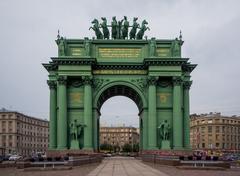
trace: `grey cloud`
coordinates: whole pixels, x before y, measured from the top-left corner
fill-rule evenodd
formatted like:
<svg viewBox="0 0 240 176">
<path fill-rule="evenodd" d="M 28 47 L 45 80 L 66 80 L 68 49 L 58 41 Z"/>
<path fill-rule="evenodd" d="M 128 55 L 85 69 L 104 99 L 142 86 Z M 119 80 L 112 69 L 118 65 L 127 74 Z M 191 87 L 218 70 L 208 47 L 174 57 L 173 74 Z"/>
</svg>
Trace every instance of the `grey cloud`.
<svg viewBox="0 0 240 176">
<path fill-rule="evenodd" d="M 149 22 L 149 26 L 152 30 L 147 32 L 147 37 L 168 38 L 174 38 L 179 35 L 179 30 L 183 30 L 183 35 L 185 42 L 183 46 L 183 57 L 191 57 L 191 62 L 199 64 L 197 69 L 193 71 L 192 76 L 194 83 L 191 90 L 191 113 L 198 112 L 221 111 L 226 114 L 235 114 L 240 115 L 240 98 L 239 91 L 240 85 L 239 81 L 240 72 L 239 68 L 240 35 L 238 34 L 240 26 L 240 12 L 238 8 L 240 5 L 240 1 L 219 1 L 215 0 L 211 1 L 192 1 L 188 0 L 176 1 L 162 1 L 156 0 L 142 1 L 113 1 L 109 0 L 79 1 L 33 1 L 29 0 L 17 1 L 10 0 L 0 2 L 0 15 L 1 19 L 0 36 L 0 49 L 1 53 L 0 74 L 1 85 L 0 98 L 0 107 L 10 108 L 24 113 L 42 118 L 48 118 L 49 92 L 46 82 L 47 73 L 40 63 L 47 62 L 51 56 L 56 56 L 57 50 L 55 42 L 58 28 L 62 35 L 68 38 L 80 38 L 93 36 L 93 32 L 88 30 L 91 19 L 106 16 L 109 21 L 112 16 L 117 16 L 118 20 L 126 14 L 131 22 L 133 17 L 139 16 L 140 20 L 145 19 Z M 115 109 L 110 105 L 101 110 L 107 114 L 115 114 L 108 109 Z M 127 114 L 132 114 L 132 107 L 126 107 Z M 114 100 L 122 104 L 122 100 Z M 131 123 L 139 123 L 136 117 L 136 121 Z M 137 114 L 137 108 L 134 113 Z"/>
</svg>

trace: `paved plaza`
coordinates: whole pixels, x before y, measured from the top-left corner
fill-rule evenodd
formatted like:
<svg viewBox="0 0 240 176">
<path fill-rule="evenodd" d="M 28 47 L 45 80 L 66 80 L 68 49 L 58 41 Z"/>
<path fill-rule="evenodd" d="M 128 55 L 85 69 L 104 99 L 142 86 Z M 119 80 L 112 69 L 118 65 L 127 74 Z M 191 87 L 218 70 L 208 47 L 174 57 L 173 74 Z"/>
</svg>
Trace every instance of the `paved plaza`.
<svg viewBox="0 0 240 176">
<path fill-rule="evenodd" d="M 144 163 L 140 160 L 128 157 L 110 157 L 105 159 L 99 164 L 92 164 L 75 167 L 71 170 L 66 170 L 44 171 L 25 171 L 21 169 L 11 168 L 0 168 L 0 176 L 47 176 L 45 175 L 52 176 L 111 176 L 169 176 L 240 176 L 240 170 L 199 170 L 187 170 L 177 169 L 176 167 L 159 165 L 159 164 Z"/>
<path fill-rule="evenodd" d="M 135 158 L 117 157 L 113 157 L 115 158 L 110 158 L 106 159 L 94 170 L 87 175 L 90 176 L 166 176 L 168 175 L 164 173 L 145 164 L 144 164 L 139 160 L 133 159 Z"/>
</svg>

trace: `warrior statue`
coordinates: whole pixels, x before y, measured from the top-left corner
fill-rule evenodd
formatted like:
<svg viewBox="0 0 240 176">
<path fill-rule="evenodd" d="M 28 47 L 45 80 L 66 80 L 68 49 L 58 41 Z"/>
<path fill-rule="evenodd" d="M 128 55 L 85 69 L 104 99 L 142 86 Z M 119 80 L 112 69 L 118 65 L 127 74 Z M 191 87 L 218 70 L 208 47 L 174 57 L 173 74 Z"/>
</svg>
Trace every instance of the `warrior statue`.
<svg viewBox="0 0 240 176">
<path fill-rule="evenodd" d="M 135 39 L 136 37 L 137 28 L 139 28 L 139 24 L 137 22 L 138 18 L 136 17 L 134 17 L 133 22 L 132 28 L 130 32 L 130 39 Z"/>
<path fill-rule="evenodd" d="M 124 39 L 128 37 L 128 33 L 129 23 L 127 20 L 127 18 L 128 17 L 124 16 L 124 22 L 122 28 L 122 39 Z"/>
<path fill-rule="evenodd" d="M 160 132 L 160 137 L 161 135 L 162 140 L 169 140 L 169 136 L 170 138 L 169 134 L 170 130 L 170 126 L 167 120 L 164 120 L 159 126 L 158 128 Z"/>
<path fill-rule="evenodd" d="M 94 25 L 88 29 L 91 30 L 89 29 L 93 29 L 95 32 L 95 36 L 96 34 L 97 39 L 103 39 L 103 37 L 102 33 L 99 28 L 100 28 L 99 25 L 99 23 L 97 19 L 94 19 L 91 23 Z"/>
<path fill-rule="evenodd" d="M 175 57 L 180 56 L 180 42 L 177 37 L 173 42 L 172 45 L 172 53 L 173 57 Z"/>
<path fill-rule="evenodd" d="M 84 46 L 85 52 L 85 56 L 90 56 L 90 42 L 88 38 L 86 38 L 88 37 L 84 38 Z"/>
<path fill-rule="evenodd" d="M 104 39 L 109 39 L 109 32 L 107 24 L 107 19 L 104 17 L 100 18 L 104 21 L 101 23 L 101 26 L 103 31 Z"/>
<path fill-rule="evenodd" d="M 122 24 L 123 20 L 119 21 L 118 22 L 118 26 L 117 33 L 118 31 L 117 36 L 117 38 L 120 39 L 122 38 L 122 32 L 121 34 L 122 30 L 121 32 Z"/>
<path fill-rule="evenodd" d="M 59 37 L 56 41 L 58 46 L 58 55 L 61 56 L 65 56 L 65 47 L 66 49 L 65 45 L 66 47 L 66 42 L 64 38 L 63 37 Z"/>
<path fill-rule="evenodd" d="M 146 30 L 150 30 L 150 28 L 146 26 L 148 23 L 146 20 L 143 20 L 141 27 L 137 34 L 137 38 L 138 40 L 143 38 L 144 34 Z"/>
<path fill-rule="evenodd" d="M 81 134 L 82 128 L 86 125 L 80 124 L 78 124 L 76 119 L 75 118 L 74 123 L 73 121 L 70 125 L 70 132 L 71 140 L 78 140 L 78 136 L 82 135 Z"/>
<path fill-rule="evenodd" d="M 112 39 L 117 39 L 118 30 L 118 26 L 117 21 L 115 16 L 113 17 L 112 18 L 111 26 L 112 28 Z"/>
<path fill-rule="evenodd" d="M 149 56 L 152 57 L 156 56 L 156 51 L 157 45 L 156 47 L 156 42 L 155 38 L 153 38 L 150 40 L 149 49 Z"/>
</svg>

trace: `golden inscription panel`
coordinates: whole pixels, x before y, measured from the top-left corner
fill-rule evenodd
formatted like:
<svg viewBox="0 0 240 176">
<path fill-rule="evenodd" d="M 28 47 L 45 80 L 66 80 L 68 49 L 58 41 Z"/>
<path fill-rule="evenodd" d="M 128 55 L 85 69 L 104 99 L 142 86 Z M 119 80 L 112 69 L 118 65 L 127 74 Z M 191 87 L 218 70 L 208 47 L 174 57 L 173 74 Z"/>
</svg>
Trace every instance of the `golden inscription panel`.
<svg viewBox="0 0 240 176">
<path fill-rule="evenodd" d="M 137 58 L 141 57 L 141 48 L 99 48 L 98 51 L 99 57 L 102 58 Z"/>
<path fill-rule="evenodd" d="M 167 103 L 168 99 L 168 97 L 172 94 L 168 93 L 158 93 L 157 95 L 159 96 L 161 104 L 162 103 Z"/>
<path fill-rule="evenodd" d="M 81 103 L 82 101 L 82 93 L 77 92 L 74 92 L 70 93 L 70 101 L 73 103 Z"/>
<path fill-rule="evenodd" d="M 95 70 L 94 69 L 93 74 L 128 74 L 132 75 L 130 74 L 136 74 L 134 75 L 138 74 L 142 74 L 140 75 L 145 74 L 147 74 L 147 70 Z"/>
<path fill-rule="evenodd" d="M 170 56 L 170 48 L 157 48 L 156 53 L 157 51 L 157 56 L 162 57 L 166 57 Z"/>
<path fill-rule="evenodd" d="M 83 56 L 84 54 L 84 49 L 82 48 L 71 48 L 70 51 L 71 51 L 71 55 L 74 56 Z"/>
</svg>

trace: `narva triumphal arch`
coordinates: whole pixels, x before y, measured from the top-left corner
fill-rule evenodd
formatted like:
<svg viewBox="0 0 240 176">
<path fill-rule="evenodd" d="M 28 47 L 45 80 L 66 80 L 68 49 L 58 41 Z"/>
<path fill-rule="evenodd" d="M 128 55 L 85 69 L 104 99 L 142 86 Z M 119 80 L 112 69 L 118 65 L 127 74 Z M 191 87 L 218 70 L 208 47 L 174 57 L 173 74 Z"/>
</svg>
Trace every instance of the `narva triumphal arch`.
<svg viewBox="0 0 240 176">
<path fill-rule="evenodd" d="M 116 23 L 114 16 L 111 25 L 111 33 L 106 26 L 106 18 L 102 18 L 101 24 L 95 19 L 91 28 L 96 32 L 96 39 L 66 39 L 58 35 L 56 42 L 58 46 L 58 57 L 52 57 L 50 62 L 43 65 L 49 73 L 49 80 L 47 81 L 50 89 L 50 150 L 65 150 L 98 151 L 99 147 L 99 123 L 100 109 L 104 102 L 109 98 L 118 95 L 126 96 L 133 100 L 137 105 L 139 110 L 140 130 L 140 147 L 141 151 L 150 150 L 186 150 L 190 148 L 189 139 L 189 90 L 191 85 L 190 74 L 196 65 L 190 63 L 188 58 L 181 58 L 181 47 L 183 43 L 181 34 L 179 38 L 166 40 L 151 38 L 152 39 L 143 38 L 144 32 L 148 29 L 145 19 L 139 27 L 136 18 L 134 18 L 132 28 L 128 35 L 129 23 L 126 18 L 121 22 Z M 136 28 L 140 28 L 138 32 Z"/>
</svg>

